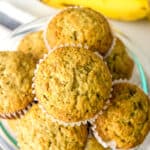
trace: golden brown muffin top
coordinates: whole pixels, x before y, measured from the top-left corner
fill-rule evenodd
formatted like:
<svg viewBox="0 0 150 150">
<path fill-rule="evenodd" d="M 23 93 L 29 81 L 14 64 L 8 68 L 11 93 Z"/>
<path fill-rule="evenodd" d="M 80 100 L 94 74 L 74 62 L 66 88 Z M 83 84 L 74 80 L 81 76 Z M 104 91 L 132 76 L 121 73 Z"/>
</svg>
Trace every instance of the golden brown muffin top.
<svg viewBox="0 0 150 150">
<path fill-rule="evenodd" d="M 130 78 L 132 75 L 133 70 L 134 66 L 134 63 L 132 59 L 128 54 L 125 46 L 123 42 L 118 38 L 116 38 L 116 41 L 114 46 L 111 52 L 110 53 L 105 59 L 107 63 L 109 69 L 112 75 L 112 79 L 114 80 L 119 79 L 130 79 Z"/>
<path fill-rule="evenodd" d="M 111 30 L 107 21 L 104 16 L 97 12 L 89 8 L 82 8 L 78 7 L 76 8 L 69 8 L 62 11 L 58 14 L 50 21 L 46 30 L 46 38 L 51 48 L 58 46 L 62 44 L 78 44 L 87 45 L 89 48 L 91 50 L 100 52 L 100 54 L 104 55 L 109 49 L 111 46 L 113 38 L 111 31 Z"/>
<path fill-rule="evenodd" d="M 39 66 L 37 70 L 35 77 L 35 92 L 37 98 L 44 107 L 49 114 L 58 119 L 67 122 L 76 122 L 85 120 L 91 118 L 101 110 L 105 104 L 106 100 L 109 98 L 111 87 L 111 76 L 107 67 L 103 60 L 95 54 L 89 50 L 83 48 L 73 47 L 63 47 L 57 49 L 50 54 L 48 56 Z"/>
<path fill-rule="evenodd" d="M 21 109 L 24 109 L 29 103 L 33 101 L 34 94 L 33 96 L 32 92 L 32 88 L 31 88 L 33 73 L 35 68 L 36 62 L 32 55 L 30 54 L 24 54 L 21 52 L 16 52 L 7 51 L 3 52 L 0 52 L 0 113 L 6 113 L 15 112 Z"/>
<path fill-rule="evenodd" d="M 45 45 L 43 38 L 43 31 L 36 31 L 38 32 L 34 32 L 26 34 L 20 42 L 17 49 L 19 50 L 17 51 L 21 51 L 25 53 L 30 53 L 37 59 L 38 59 L 42 58 L 44 54 L 48 52 L 48 51 Z"/>
<path fill-rule="evenodd" d="M 118 148 L 122 148 L 126 149 L 134 147 L 142 143 L 144 139 L 148 133 L 150 129 L 150 101 L 147 95 L 139 88 L 135 85 L 134 85 L 127 83 L 118 83 L 113 86 L 113 89 L 111 101 L 112 102 L 110 107 L 104 112 L 104 114 L 99 116 L 95 123 L 96 123 L 96 129 L 99 134 L 103 139 L 105 141 L 110 141 L 114 140 L 116 143 Z"/>
<path fill-rule="evenodd" d="M 21 150 L 51 150 L 49 149 L 56 150 L 84 150 L 85 145 L 87 140 L 87 127 L 84 125 L 73 127 L 64 127 L 52 122 L 51 121 L 41 110 L 38 105 L 34 105 L 26 114 L 25 116 L 20 119 L 15 120 L 11 120 L 11 125 L 14 124 L 13 127 L 16 126 L 16 132 L 18 143 L 19 146 Z"/>
</svg>

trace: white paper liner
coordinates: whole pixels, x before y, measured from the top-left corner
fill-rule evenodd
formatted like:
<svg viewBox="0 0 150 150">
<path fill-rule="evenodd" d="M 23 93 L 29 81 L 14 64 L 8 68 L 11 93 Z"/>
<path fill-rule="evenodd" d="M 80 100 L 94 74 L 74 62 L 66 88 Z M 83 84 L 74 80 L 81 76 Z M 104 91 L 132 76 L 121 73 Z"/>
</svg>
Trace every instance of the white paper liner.
<svg viewBox="0 0 150 150">
<path fill-rule="evenodd" d="M 137 85 L 137 84 L 132 82 L 131 80 L 125 79 L 117 79 L 119 80 L 115 80 L 112 82 L 112 86 L 113 85 L 121 83 L 128 83 L 132 85 L 138 86 L 139 90 L 140 88 L 149 98 L 149 95 L 144 92 L 141 86 Z"/>
<path fill-rule="evenodd" d="M 134 83 L 130 83 L 128 79 L 117 79 L 119 80 L 115 80 L 112 82 L 112 86 L 113 85 L 121 83 L 128 83 L 132 84 Z"/>
<path fill-rule="evenodd" d="M 45 108 L 40 104 L 39 103 L 39 107 L 47 116 L 48 117 L 50 118 L 52 122 L 57 123 L 66 127 L 67 126 L 73 126 L 71 127 L 77 126 L 81 126 L 82 124 L 85 125 L 89 122 L 90 123 L 96 122 L 95 121 L 99 115 L 101 115 L 105 109 L 106 110 L 109 106 L 110 102 L 110 100 L 107 100 L 106 104 L 99 113 L 97 113 L 94 117 L 84 120 L 83 120 L 76 122 L 66 122 L 55 118 L 47 112 Z M 37 99 L 36 100 L 37 102 Z"/>
<path fill-rule="evenodd" d="M 92 119 L 88 120 L 89 123 L 93 124 L 100 114 L 101 116 L 105 110 L 109 107 L 111 103 L 110 102 L 111 95 L 110 94 L 109 98 L 105 103 L 105 104 L 100 112 L 95 115 Z"/>
<path fill-rule="evenodd" d="M 69 123 L 70 122 L 65 122 L 61 120 L 55 118 L 51 115 L 47 113 L 47 112 L 43 106 L 39 104 L 39 108 L 46 114 L 48 118 L 50 118 L 52 122 L 57 123 L 60 125 L 63 125 L 64 127 L 71 126 L 72 127 L 77 126 L 81 126 L 82 124 L 85 125 L 87 124 L 88 120 L 81 121 L 77 122 L 73 122 Z"/>
<path fill-rule="evenodd" d="M 140 85 L 140 82 L 136 82 L 138 81 L 137 77 L 138 79 L 139 78 L 137 74 L 136 76 L 134 75 L 138 73 L 137 67 L 135 67 L 135 62 L 134 64 L 132 74 L 130 78 L 129 79 L 125 78 L 122 80 L 126 79 L 131 81 L 131 83 L 137 83 L 135 84 Z M 118 38 L 116 34 L 114 37 L 113 43 L 110 49 L 106 55 L 105 54 L 104 59 L 108 57 L 111 53 L 116 43 L 117 38 Z M 125 47 L 126 49 L 127 54 L 128 52 L 128 51 L 127 47 Z M 128 55 L 130 56 L 129 53 Z M 121 77 L 120 79 L 122 79 Z M 120 39 L 120 38 L 119 37 L 119 39 Z M 122 40 L 122 42 L 123 42 L 123 41 Z M 132 57 L 131 58 L 132 60 Z M 107 62 L 106 61 L 106 63 L 107 63 Z M 116 80 L 117 80 L 117 79 L 116 78 Z M 119 80 L 119 79 L 118 78 L 118 80 Z M 135 77 L 136 77 L 136 78 L 135 78 Z"/>
<path fill-rule="evenodd" d="M 117 37 L 113 36 L 113 40 L 111 46 L 108 51 L 105 55 L 104 58 L 106 58 L 110 55 L 116 44 Z"/>
<path fill-rule="evenodd" d="M 107 142 L 103 140 L 101 136 L 100 136 L 96 130 L 96 125 L 93 124 L 92 128 L 91 128 L 95 137 L 100 144 L 105 148 L 111 148 L 113 150 L 125 150 L 127 149 L 124 149 L 116 148 L 117 145 L 116 142 L 112 140 L 112 141 Z M 134 147 L 135 148 L 129 148 L 128 150 L 139 150 L 139 149 L 143 144 L 143 143 L 139 145 Z"/>
<path fill-rule="evenodd" d="M 97 51 L 93 52 L 101 59 L 104 60 L 103 56 Z"/>
<path fill-rule="evenodd" d="M 117 145 L 115 141 L 111 141 L 107 142 L 103 140 L 101 136 L 100 136 L 96 130 L 96 126 L 95 123 L 94 123 L 99 115 L 100 115 L 104 114 L 102 113 L 100 114 L 96 117 L 96 118 L 94 122 L 92 122 L 91 121 L 92 127 L 91 128 L 95 137 L 97 140 L 103 147 L 108 148 L 109 147 L 113 150 L 126 150 L 124 149 L 120 149 L 116 148 L 116 144 Z M 136 84 L 131 83 L 129 80 L 125 79 L 118 79 L 120 80 L 115 80 L 113 81 L 113 85 L 121 83 L 128 83 L 134 85 Z M 144 142 L 139 145 L 133 148 L 127 149 L 130 150 L 139 150 L 140 147 L 142 147 Z M 150 136 L 150 133 L 148 133 L 147 137 Z M 149 98 L 150 101 L 150 95 L 147 95 Z M 111 104 L 110 101 L 109 104 Z M 105 109 L 106 110 L 108 107 Z"/>
<path fill-rule="evenodd" d="M 141 87 L 141 81 L 138 79 L 140 79 L 138 69 L 136 66 L 135 62 L 134 65 L 133 69 L 132 74 L 129 80 L 130 82 L 137 85 Z"/>
<path fill-rule="evenodd" d="M 5 119 L 15 119 L 20 118 L 25 115 L 32 106 L 32 105 L 37 103 L 36 99 L 35 101 L 34 99 L 32 102 L 27 105 L 24 109 L 19 110 L 15 112 L 9 113 L 2 113 L 0 114 L 0 118 Z"/>
<path fill-rule="evenodd" d="M 110 100 L 108 99 L 105 104 L 105 105 L 102 109 L 102 110 L 98 112 L 100 113 L 97 113 L 94 117 L 84 120 L 83 120 L 76 122 L 66 122 L 59 119 L 57 119 L 48 113 L 44 107 L 40 104 L 39 103 L 39 107 L 47 116 L 48 117 L 50 118 L 52 122 L 57 123 L 66 127 L 67 126 L 73 126 L 71 127 L 77 126 L 81 126 L 82 124 L 85 125 L 89 122 L 90 123 L 96 122 L 95 121 L 99 115 L 103 114 L 103 111 L 107 109 L 108 108 L 110 104 Z M 35 101 L 38 102 L 38 100 L 35 96 Z M 110 97 L 111 99 L 111 96 Z"/>
<path fill-rule="evenodd" d="M 94 136 L 93 134 L 93 130 L 92 132 L 91 128 L 89 128 L 89 131 L 86 143 L 84 149 L 84 150 L 88 150 L 87 149 L 88 140 Z"/>
</svg>

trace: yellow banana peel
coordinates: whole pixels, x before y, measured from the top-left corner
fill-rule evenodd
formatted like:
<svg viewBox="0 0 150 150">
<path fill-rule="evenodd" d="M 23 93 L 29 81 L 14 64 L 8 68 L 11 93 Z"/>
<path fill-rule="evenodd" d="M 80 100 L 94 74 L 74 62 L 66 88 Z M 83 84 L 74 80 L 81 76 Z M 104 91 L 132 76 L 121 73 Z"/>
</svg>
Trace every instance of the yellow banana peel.
<svg viewBox="0 0 150 150">
<path fill-rule="evenodd" d="M 95 10 L 100 12 L 106 16 L 112 19 L 114 19 L 126 21 L 133 21 L 141 19 L 147 17 L 149 12 L 150 7 L 149 6 L 149 1 L 147 0 L 42 0 L 42 2 L 54 7 L 60 8 L 68 6 L 80 6 L 89 7 Z"/>
<path fill-rule="evenodd" d="M 150 21 L 150 0 L 149 1 L 149 8 L 148 15 L 147 16 Z"/>
</svg>

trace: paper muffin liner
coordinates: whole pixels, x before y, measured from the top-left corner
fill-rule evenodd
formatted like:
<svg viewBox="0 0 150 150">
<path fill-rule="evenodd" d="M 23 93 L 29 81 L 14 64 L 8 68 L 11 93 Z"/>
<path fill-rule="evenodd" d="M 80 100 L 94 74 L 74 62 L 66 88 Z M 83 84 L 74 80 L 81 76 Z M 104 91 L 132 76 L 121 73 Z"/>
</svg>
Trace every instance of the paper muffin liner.
<svg viewBox="0 0 150 150">
<path fill-rule="evenodd" d="M 108 51 L 105 55 L 104 58 L 106 58 L 110 55 L 116 44 L 117 37 L 115 36 L 113 36 L 113 40 L 111 46 Z"/>
<path fill-rule="evenodd" d="M 135 62 L 134 64 L 132 74 L 130 78 L 128 79 L 129 81 L 130 82 L 139 86 L 142 86 L 139 84 L 141 84 L 139 79 L 140 77 L 139 76 L 138 67 L 137 69 Z"/>
<path fill-rule="evenodd" d="M 124 44 L 124 42 L 116 35 L 114 35 L 113 43 L 112 43 L 111 47 L 104 57 L 104 59 L 107 58 L 111 53 L 113 49 L 116 44 L 117 38 L 119 38 L 123 43 Z M 125 79 L 130 80 L 134 83 L 137 83 L 136 81 L 138 80 L 136 79 L 135 78 L 135 74 L 137 74 L 138 70 L 137 71 L 137 67 L 135 67 L 135 62 L 133 61 L 134 63 L 133 70 L 130 78 L 129 79 L 125 78 L 123 80 Z M 130 56 L 128 48 L 127 49 L 126 45 L 124 45 L 125 47 L 125 49 L 127 53 L 130 57 L 132 60 L 133 60 L 131 56 Z M 122 79 L 121 77 L 120 79 Z M 104 61 L 105 61 L 106 60 L 104 60 Z M 106 61 L 106 63 L 107 63 L 107 62 Z M 118 80 L 119 80 L 119 79 L 118 78 Z M 139 86 L 139 83 L 138 84 Z"/>
<path fill-rule="evenodd" d="M 93 52 L 101 59 L 102 59 L 106 66 L 108 67 L 108 65 L 106 61 L 105 61 L 103 56 L 98 52 L 96 51 L 97 52 Z M 110 72 L 111 79 L 112 81 L 112 74 Z M 108 70 L 109 70 L 109 69 L 108 68 Z"/>
<path fill-rule="evenodd" d="M 101 111 L 96 115 L 92 118 L 84 120 L 83 120 L 76 122 L 66 122 L 55 118 L 51 115 L 48 113 L 47 112 L 44 107 L 40 104 L 39 103 L 39 107 L 42 111 L 43 112 L 47 115 L 48 119 L 49 117 L 51 121 L 55 123 L 59 123 L 58 124 L 66 127 L 69 126 L 73 127 L 77 126 L 86 125 L 89 123 L 87 122 L 94 122 L 98 116 L 98 114 L 102 114 L 102 111 Z"/>
<path fill-rule="evenodd" d="M 115 141 L 114 140 L 110 141 L 104 141 L 103 139 L 98 133 L 96 129 L 96 125 L 95 122 L 98 117 L 104 113 L 99 113 L 97 117 L 95 118 L 94 122 L 91 122 L 92 126 L 91 128 L 93 132 L 93 134 L 97 140 L 103 147 L 108 148 L 110 147 L 112 150 L 125 150 L 123 149 L 119 149 L 116 147 L 117 145 Z M 127 83 L 131 84 L 136 85 L 131 82 L 129 81 L 131 80 L 123 79 L 118 79 L 120 80 L 115 80 L 113 81 L 113 85 L 120 83 Z M 130 150 L 138 150 L 142 147 L 144 142 L 142 143 L 141 144 L 136 146 L 132 148 L 127 149 Z M 145 139 L 149 136 L 150 136 L 150 133 L 148 133 L 147 137 Z M 150 100 L 150 96 L 148 94 L 147 96 L 149 97 L 149 101 Z M 109 107 L 108 105 L 105 110 Z M 110 101 L 109 104 L 111 104 Z"/>
<path fill-rule="evenodd" d="M 85 150 L 87 149 L 88 140 L 94 136 L 93 133 L 93 132 L 89 126 L 88 133 L 88 135 L 86 143 L 84 149 Z"/>
<path fill-rule="evenodd" d="M 39 103 L 39 107 L 42 111 L 43 112 L 47 115 L 48 119 L 49 117 L 51 121 L 55 123 L 57 123 L 66 127 L 67 126 L 71 126 L 72 127 L 76 126 L 87 125 L 89 123 L 91 123 L 91 125 L 94 121 L 95 123 L 95 121 L 99 115 L 101 115 L 105 109 L 106 110 L 109 106 L 110 102 L 110 100 L 107 100 L 106 104 L 105 105 L 102 109 L 102 110 L 98 112 L 100 113 L 97 113 L 94 117 L 84 120 L 83 120 L 76 122 L 66 122 L 59 119 L 57 119 L 48 113 L 44 107 L 40 104 Z M 37 102 L 37 99 L 36 100 Z"/>
<path fill-rule="evenodd" d="M 104 141 L 102 137 L 100 136 L 96 130 L 96 126 L 97 125 L 93 124 L 92 128 L 91 128 L 95 137 L 100 144 L 105 148 L 111 148 L 113 150 L 126 150 L 124 149 L 117 148 L 117 145 L 115 141 L 114 140 L 110 141 Z M 139 145 L 132 148 L 127 149 L 129 150 L 138 150 L 140 146 L 143 146 L 141 145 L 143 144 Z"/>
<path fill-rule="evenodd" d="M 134 85 L 139 87 L 137 88 L 139 88 L 143 91 L 142 87 L 136 83 L 135 84 L 132 80 L 124 79 L 117 79 L 119 80 L 115 80 L 112 82 L 112 86 L 119 83 L 128 83 Z M 144 92 L 148 97 L 150 96 L 148 94 Z M 112 88 L 112 90 L 113 90 L 113 89 Z"/>
<path fill-rule="evenodd" d="M 5 119 L 15 119 L 20 118 L 25 115 L 32 106 L 38 102 L 35 100 L 32 101 L 32 102 L 27 105 L 24 109 L 19 110 L 15 112 L 7 113 L 2 113 L 0 114 L 0 118 Z"/>
<path fill-rule="evenodd" d="M 127 79 L 119 79 L 117 80 L 112 81 L 112 86 L 116 84 L 123 83 L 129 83 L 134 84 L 132 83 Z"/>
<path fill-rule="evenodd" d="M 62 120 L 56 118 L 49 114 L 46 110 L 43 105 L 39 104 L 39 108 L 43 111 L 42 112 L 46 113 L 44 114 L 47 115 L 48 119 L 49 117 L 51 121 L 55 123 L 57 123 L 66 127 L 67 126 L 71 126 L 72 127 L 76 126 L 87 125 L 89 123 L 91 123 L 91 125 L 94 121 L 95 123 L 95 121 L 99 115 L 103 114 L 103 111 L 107 109 L 108 108 L 110 104 L 110 100 L 108 99 L 105 104 L 105 106 L 103 106 L 102 110 L 99 111 L 99 113 L 97 113 L 94 117 L 87 119 L 75 122 L 66 122 Z M 38 100 L 39 99 L 35 98 L 35 101 L 38 102 Z M 111 99 L 111 94 L 110 97 Z"/>
</svg>

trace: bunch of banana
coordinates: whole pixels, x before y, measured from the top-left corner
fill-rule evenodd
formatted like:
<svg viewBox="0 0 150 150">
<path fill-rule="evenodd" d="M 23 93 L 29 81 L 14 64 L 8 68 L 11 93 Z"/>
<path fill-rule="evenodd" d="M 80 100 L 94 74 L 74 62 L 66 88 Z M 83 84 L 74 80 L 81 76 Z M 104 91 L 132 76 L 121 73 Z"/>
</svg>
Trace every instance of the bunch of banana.
<svg viewBox="0 0 150 150">
<path fill-rule="evenodd" d="M 104 14 L 106 16 L 112 19 L 114 19 L 126 21 L 133 21 L 147 17 L 150 11 L 150 9 L 149 0 L 40 0 L 44 3 L 54 7 L 61 8 L 68 6 L 80 6 L 89 7 Z"/>
</svg>

